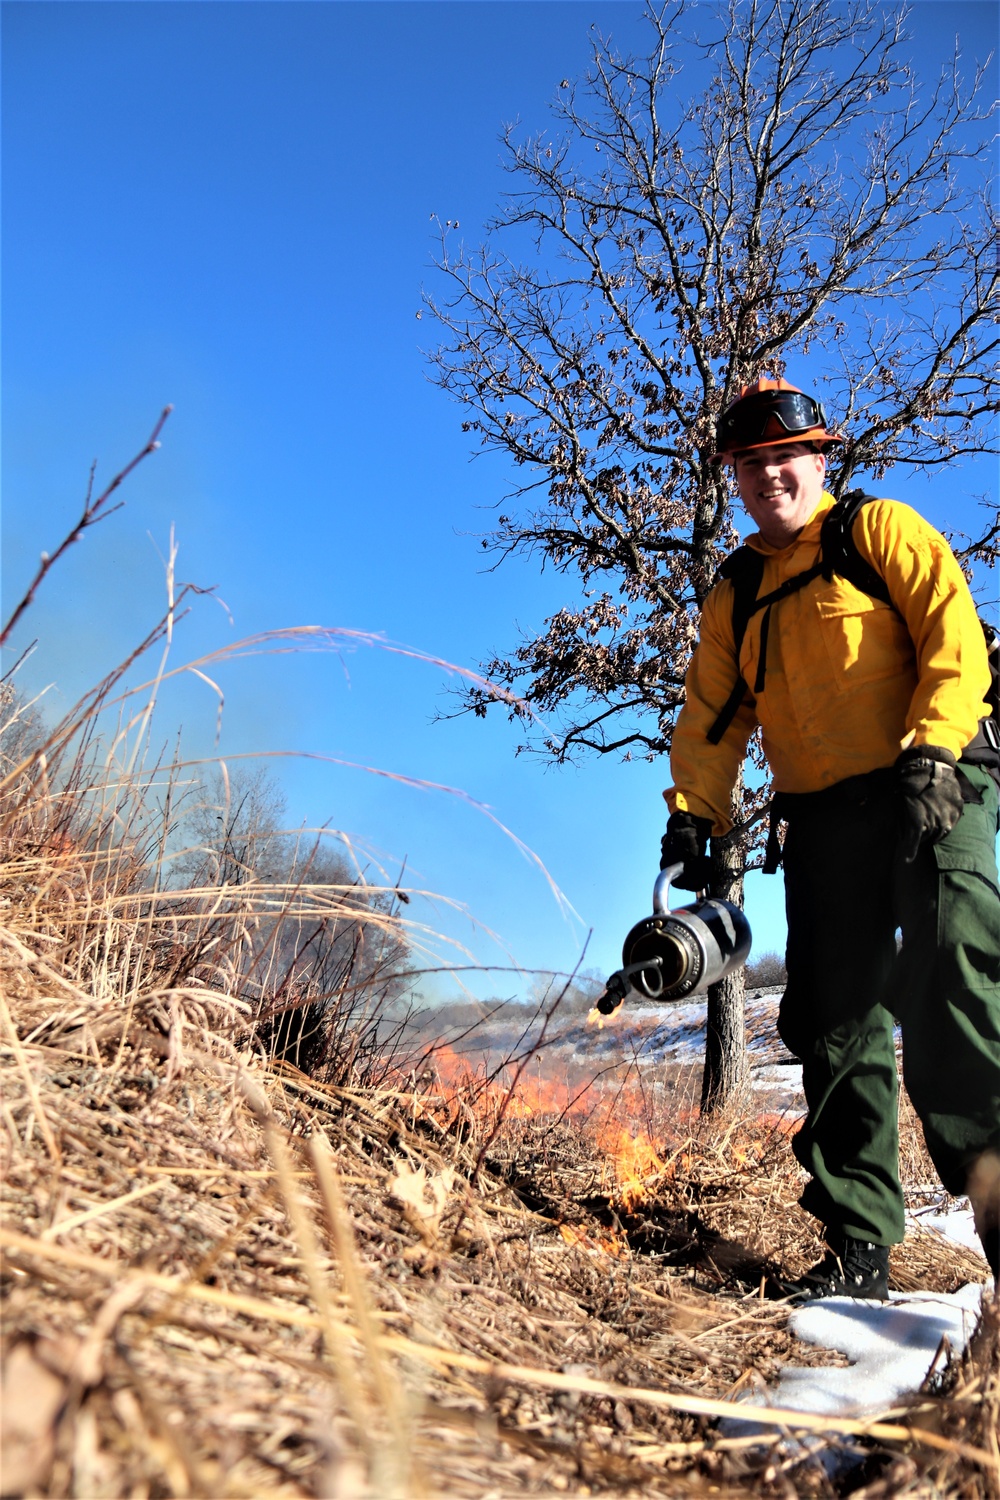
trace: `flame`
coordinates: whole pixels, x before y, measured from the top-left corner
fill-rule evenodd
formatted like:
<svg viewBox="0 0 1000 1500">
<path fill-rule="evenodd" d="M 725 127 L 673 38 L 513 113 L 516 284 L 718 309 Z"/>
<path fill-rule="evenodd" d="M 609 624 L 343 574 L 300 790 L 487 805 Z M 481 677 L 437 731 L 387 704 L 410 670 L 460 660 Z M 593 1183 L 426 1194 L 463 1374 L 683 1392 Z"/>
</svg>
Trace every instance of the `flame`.
<svg viewBox="0 0 1000 1500">
<path fill-rule="evenodd" d="M 460 1101 L 475 1114 L 488 1119 L 502 1108 L 508 1119 L 525 1119 L 540 1116 L 581 1116 L 593 1110 L 597 1093 L 592 1082 L 571 1084 L 568 1078 L 549 1078 L 539 1068 L 519 1074 L 512 1066 L 490 1077 L 483 1062 L 475 1064 L 446 1044 L 441 1044 L 435 1049 L 418 1081 L 435 1085 L 434 1093 L 441 1102 L 454 1109 Z"/>
<path fill-rule="evenodd" d="M 480 1123 L 485 1130 L 495 1129 L 502 1119 L 509 1123 L 539 1121 L 545 1124 L 569 1118 L 584 1136 L 610 1203 L 624 1213 L 634 1212 L 667 1184 L 688 1178 L 707 1145 L 695 1140 L 695 1123 L 701 1114 L 696 1105 L 683 1109 L 636 1078 L 634 1064 L 603 1071 L 592 1079 L 570 1064 L 558 1077 L 545 1070 L 552 1065 L 541 1053 L 520 1073 L 514 1063 L 498 1072 L 444 1044 L 435 1049 L 417 1080 L 414 1108 L 433 1111 L 449 1129 L 459 1121 Z M 795 1134 L 800 1120 L 771 1113 L 738 1122 L 718 1145 L 706 1147 L 734 1173 L 755 1168 L 780 1139 Z M 600 1239 L 569 1226 L 561 1226 L 562 1239 L 595 1253 L 622 1255 L 630 1253 L 621 1235 Z M 598 1026 L 620 1019 L 620 1009 L 607 1018 L 592 1010 L 587 1021 Z"/>
<path fill-rule="evenodd" d="M 552 1115 L 562 1115 L 581 1112 L 585 1107 L 583 1100 L 591 1088 L 572 1090 L 566 1080 L 549 1079 L 539 1074 L 521 1075 L 518 1080 L 511 1103 L 511 1109 L 519 1116 Z"/>
<path fill-rule="evenodd" d="M 804 1122 L 804 1118 L 800 1116 L 791 1116 L 786 1113 L 780 1114 L 766 1113 L 756 1117 L 756 1125 L 772 1133 L 782 1135 L 789 1138 L 798 1132 Z"/>
<path fill-rule="evenodd" d="M 607 1155 L 607 1164 L 612 1180 L 609 1191 L 612 1201 L 629 1212 L 646 1199 L 651 1178 L 659 1176 L 665 1165 L 660 1151 L 643 1129 L 634 1135 L 626 1128 L 608 1126 L 598 1133 L 597 1144 Z"/>
<path fill-rule="evenodd" d="M 598 1030 L 603 1030 L 607 1026 L 616 1024 L 621 1018 L 624 1013 L 625 1008 L 623 1002 L 609 1013 L 605 1014 L 594 1007 L 588 1012 L 585 1025 L 594 1027 Z"/>
<path fill-rule="evenodd" d="M 573 1225 L 562 1223 L 559 1227 L 560 1235 L 567 1244 L 582 1249 L 591 1254 L 603 1254 L 622 1259 L 630 1254 L 630 1248 L 624 1235 L 620 1233 L 599 1237 L 589 1235 L 581 1229 Z"/>
</svg>

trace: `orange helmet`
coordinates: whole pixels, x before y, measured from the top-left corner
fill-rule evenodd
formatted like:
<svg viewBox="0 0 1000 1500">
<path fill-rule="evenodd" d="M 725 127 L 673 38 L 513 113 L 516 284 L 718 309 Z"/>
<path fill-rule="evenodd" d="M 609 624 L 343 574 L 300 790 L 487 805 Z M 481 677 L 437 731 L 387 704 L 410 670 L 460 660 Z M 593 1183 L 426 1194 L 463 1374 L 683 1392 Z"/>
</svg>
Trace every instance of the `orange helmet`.
<svg viewBox="0 0 1000 1500">
<path fill-rule="evenodd" d="M 827 418 L 822 404 L 782 378 L 775 379 L 760 377 L 753 383 L 742 388 L 738 397 L 723 413 L 718 424 L 716 436 L 717 451 L 712 455 L 712 461 L 722 460 L 743 449 L 775 446 L 793 441 L 831 443 L 843 443 L 843 436 L 827 430 Z"/>
</svg>

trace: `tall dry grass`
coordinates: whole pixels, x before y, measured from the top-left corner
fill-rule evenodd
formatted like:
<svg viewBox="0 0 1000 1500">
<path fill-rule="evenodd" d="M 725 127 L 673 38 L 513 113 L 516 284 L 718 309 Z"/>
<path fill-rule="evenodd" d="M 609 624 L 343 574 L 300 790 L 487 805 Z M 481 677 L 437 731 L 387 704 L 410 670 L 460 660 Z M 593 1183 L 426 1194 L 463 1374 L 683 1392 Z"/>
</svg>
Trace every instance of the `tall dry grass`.
<svg viewBox="0 0 1000 1500">
<path fill-rule="evenodd" d="M 166 558 L 164 611 L 135 647 L 54 723 L 17 690 L 19 660 L 0 681 L 0 890 L 7 909 L 9 944 L 43 944 L 51 963 L 35 972 L 59 971 L 67 1006 L 47 1022 L 53 1040 L 68 1025 L 114 1031 L 123 1017 L 174 1036 L 186 1015 L 232 1047 L 292 1063 L 326 1082 L 375 1084 L 396 1060 L 406 1021 L 388 1014 L 416 961 L 439 967 L 440 936 L 404 912 L 408 897 L 382 868 L 363 868 L 350 844 L 332 853 L 330 830 L 283 832 L 259 813 L 252 829 L 241 818 L 247 791 L 261 777 L 221 762 L 153 754 L 157 710 L 166 683 L 193 674 L 215 695 L 220 722 L 224 698 L 217 676 L 224 663 L 249 656 L 370 645 L 423 660 L 431 659 L 363 632 L 311 627 L 261 633 L 190 660 L 176 661 L 179 626 L 200 588 L 176 581 L 173 538 Z M 94 499 L 93 472 L 81 516 L 61 543 L 48 552 L 0 632 L 5 645 L 70 545 L 121 506 L 120 485 L 157 450 L 168 407 L 141 450 Z M 405 782 L 411 778 L 374 767 L 357 768 Z"/>
<path fill-rule="evenodd" d="M 385 1011 L 404 985 L 408 948 L 397 893 L 369 883 L 342 858 L 332 864 L 314 842 L 277 873 L 240 865 L 209 848 L 180 851 L 197 859 L 195 880 L 171 879 L 179 831 L 178 807 L 194 795 L 189 769 L 178 762 L 146 766 L 104 739 L 91 718 L 55 736 L 27 711 L 10 684 L 0 685 L 0 888 L 8 944 L 42 951 L 35 973 L 59 972 L 66 1005 L 47 1022 L 48 1037 L 84 1022 L 92 1032 L 141 1023 L 169 1035 L 190 1016 L 238 1049 L 286 1058 L 331 1081 L 373 1083 L 394 1052 Z"/>
</svg>

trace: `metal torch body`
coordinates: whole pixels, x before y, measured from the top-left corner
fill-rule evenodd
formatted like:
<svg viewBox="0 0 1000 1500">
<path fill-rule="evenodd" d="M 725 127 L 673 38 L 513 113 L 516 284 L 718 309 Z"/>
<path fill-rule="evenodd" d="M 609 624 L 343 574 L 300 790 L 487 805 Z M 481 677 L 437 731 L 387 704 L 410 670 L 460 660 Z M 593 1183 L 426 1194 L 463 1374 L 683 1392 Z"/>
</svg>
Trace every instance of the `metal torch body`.
<svg viewBox="0 0 1000 1500">
<path fill-rule="evenodd" d="M 751 947 L 751 930 L 743 910 L 732 903 L 715 897 L 698 897 L 690 904 L 670 911 L 668 904 L 669 885 L 684 866 L 677 864 L 660 871 L 653 889 L 653 914 L 636 924 L 626 936 L 622 952 L 622 968 L 608 980 L 606 994 L 598 1004 L 598 1009 L 608 1014 L 621 1003 L 629 984 L 647 999 L 664 1002 L 676 1001 L 703 993 L 714 983 L 745 962 Z"/>
</svg>

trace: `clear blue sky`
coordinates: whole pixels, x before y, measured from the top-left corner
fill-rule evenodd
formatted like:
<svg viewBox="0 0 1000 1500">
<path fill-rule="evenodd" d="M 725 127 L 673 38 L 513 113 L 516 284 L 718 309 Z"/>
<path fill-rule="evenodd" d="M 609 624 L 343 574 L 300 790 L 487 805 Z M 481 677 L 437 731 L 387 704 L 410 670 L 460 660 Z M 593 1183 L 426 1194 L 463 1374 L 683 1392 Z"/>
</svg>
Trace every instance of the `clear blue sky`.
<svg viewBox="0 0 1000 1500">
<path fill-rule="evenodd" d="M 128 484 L 126 509 L 89 534 L 49 581 L 17 639 L 41 642 L 22 676 L 26 686 L 54 683 L 53 704 L 73 698 L 125 654 L 162 608 L 162 555 L 175 526 L 181 578 L 217 586 L 234 619 L 206 600 L 180 629 L 175 662 L 269 627 L 316 623 L 370 630 L 470 668 L 562 602 L 558 581 L 517 563 L 486 574 L 477 540 L 507 484 L 498 461 L 472 462 L 459 411 L 428 383 L 421 344 L 433 342 L 433 324 L 417 320 L 422 285 L 432 289 L 433 215 L 458 220 L 473 240 L 504 190 L 496 136 L 506 120 L 540 127 L 560 79 L 584 71 L 592 23 L 625 44 L 642 42 L 639 0 L 550 3 L 17 3 L 3 5 L 3 367 L 4 599 L 9 609 L 38 559 L 76 519 L 92 457 L 106 478 L 140 446 L 165 402 L 175 405 L 160 451 Z M 518 736 L 500 720 L 432 722 L 449 703 L 439 670 L 366 649 L 347 656 L 265 658 L 227 667 L 222 753 L 306 749 L 456 786 L 485 803 L 538 854 L 581 918 L 567 924 L 540 876 L 490 822 L 464 802 L 315 762 L 282 762 L 291 821 L 331 822 L 396 862 L 406 854 L 412 879 L 463 905 L 528 968 L 570 969 L 593 928 L 586 964 L 607 972 L 617 964 L 624 931 L 648 910 L 663 823 L 667 766 L 605 760 L 558 771 L 512 754 Z M 959 32 L 967 58 L 984 58 L 996 40 L 994 0 L 933 0 L 913 9 L 917 70 L 932 75 Z M 165 696 L 158 721 L 163 740 L 181 724 L 188 754 L 211 753 L 216 702 L 193 680 Z M 985 473 L 886 484 L 942 524 L 964 494 L 996 485 L 992 464 Z M 760 949 L 783 945 L 780 879 L 752 878 L 747 902 Z M 470 941 L 486 961 L 505 962 L 502 951 L 442 911 L 410 910 Z M 482 992 L 524 989 L 516 978 L 477 985 Z"/>
</svg>

